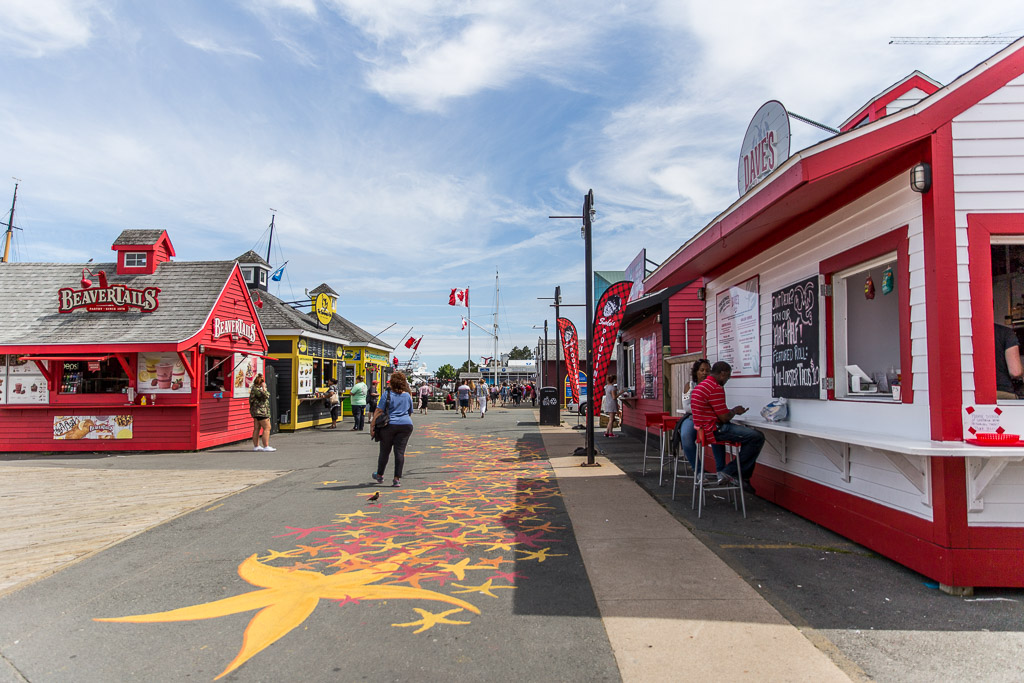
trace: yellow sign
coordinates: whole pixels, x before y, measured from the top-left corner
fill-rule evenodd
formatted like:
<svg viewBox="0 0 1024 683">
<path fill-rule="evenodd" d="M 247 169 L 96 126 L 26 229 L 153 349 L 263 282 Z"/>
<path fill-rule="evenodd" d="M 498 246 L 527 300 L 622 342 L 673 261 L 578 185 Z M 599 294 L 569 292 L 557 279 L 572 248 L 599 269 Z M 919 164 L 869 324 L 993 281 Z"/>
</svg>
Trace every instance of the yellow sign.
<svg viewBox="0 0 1024 683">
<path fill-rule="evenodd" d="M 297 344 L 298 352 L 301 354 L 306 354 L 307 348 L 307 344 L 305 338 L 300 338 Z"/>
<path fill-rule="evenodd" d="M 316 317 L 320 323 L 326 326 L 332 321 L 331 303 L 331 299 L 326 293 L 322 292 L 316 296 L 314 303 L 314 309 Z"/>
</svg>

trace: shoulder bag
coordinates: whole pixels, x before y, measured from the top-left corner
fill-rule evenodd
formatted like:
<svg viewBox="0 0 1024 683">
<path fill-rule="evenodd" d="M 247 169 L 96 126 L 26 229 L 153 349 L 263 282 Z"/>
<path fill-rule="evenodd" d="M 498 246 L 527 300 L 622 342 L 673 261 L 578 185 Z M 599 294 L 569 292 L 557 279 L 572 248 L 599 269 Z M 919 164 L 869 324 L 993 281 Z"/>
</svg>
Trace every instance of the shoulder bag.
<svg viewBox="0 0 1024 683">
<path fill-rule="evenodd" d="M 382 429 L 388 426 L 390 421 L 389 414 L 389 406 L 391 393 L 390 390 L 386 390 L 385 396 L 386 396 L 381 415 L 376 418 L 373 424 L 373 437 L 375 441 L 380 441 Z"/>
</svg>

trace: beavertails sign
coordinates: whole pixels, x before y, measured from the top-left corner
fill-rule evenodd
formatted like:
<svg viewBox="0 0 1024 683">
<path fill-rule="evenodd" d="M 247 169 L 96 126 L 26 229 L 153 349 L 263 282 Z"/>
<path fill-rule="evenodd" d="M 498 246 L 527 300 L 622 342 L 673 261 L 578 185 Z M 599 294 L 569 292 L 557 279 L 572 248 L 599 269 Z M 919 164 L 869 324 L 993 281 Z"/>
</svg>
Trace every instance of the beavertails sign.
<svg viewBox="0 0 1024 683">
<path fill-rule="evenodd" d="M 790 153 L 790 129 L 788 112 L 780 102 L 772 100 L 761 106 L 752 119 L 745 134 L 741 148 L 738 165 L 738 189 L 741 196 L 786 161 Z"/>
<path fill-rule="evenodd" d="M 62 288 L 58 290 L 58 312 L 69 313 L 82 307 L 89 312 L 124 312 L 134 309 L 147 313 L 157 310 L 159 306 L 158 296 L 161 289 L 154 287 L 139 289 L 119 284 L 106 286 L 94 287 L 77 290 L 70 288 Z"/>
</svg>

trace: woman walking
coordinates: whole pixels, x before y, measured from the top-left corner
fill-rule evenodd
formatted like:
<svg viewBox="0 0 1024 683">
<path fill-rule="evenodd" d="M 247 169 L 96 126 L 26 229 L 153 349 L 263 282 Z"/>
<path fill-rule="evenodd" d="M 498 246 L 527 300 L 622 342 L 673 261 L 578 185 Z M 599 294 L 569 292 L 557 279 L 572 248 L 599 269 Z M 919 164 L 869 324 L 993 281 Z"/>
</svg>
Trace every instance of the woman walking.
<svg viewBox="0 0 1024 683">
<path fill-rule="evenodd" d="M 413 411 L 413 403 L 408 383 L 404 373 L 395 371 L 391 376 L 386 389 L 371 419 L 370 428 L 370 437 L 380 442 L 377 469 L 371 476 L 378 483 L 382 483 L 391 452 L 394 451 L 395 461 L 392 487 L 399 487 L 404 465 L 406 447 L 413 430 L 411 415 Z M 378 430 L 377 421 L 379 416 L 388 415 L 388 424 Z"/>
<path fill-rule="evenodd" d="M 265 384 L 264 374 L 260 373 L 255 376 L 250 390 L 249 401 L 250 414 L 254 422 L 252 441 L 254 451 L 272 452 L 277 450 L 269 445 L 270 423 L 270 394 Z"/>
<path fill-rule="evenodd" d="M 616 391 L 616 375 L 609 375 L 607 378 L 601 408 L 602 412 L 606 414 L 608 421 L 605 433 L 605 437 L 614 437 L 613 429 L 618 410 L 618 399 L 621 394 Z"/>
<path fill-rule="evenodd" d="M 480 417 L 484 419 L 487 409 L 487 404 L 489 396 L 489 389 L 487 383 L 481 380 L 480 384 L 477 387 L 477 400 L 480 412 Z"/>
</svg>

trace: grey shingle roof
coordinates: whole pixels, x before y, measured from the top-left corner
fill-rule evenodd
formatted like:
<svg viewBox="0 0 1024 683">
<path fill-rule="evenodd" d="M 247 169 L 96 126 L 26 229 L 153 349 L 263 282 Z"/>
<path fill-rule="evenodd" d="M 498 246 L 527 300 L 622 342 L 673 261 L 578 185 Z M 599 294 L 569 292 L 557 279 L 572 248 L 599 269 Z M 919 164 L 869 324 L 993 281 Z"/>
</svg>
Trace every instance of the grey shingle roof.
<svg viewBox="0 0 1024 683">
<path fill-rule="evenodd" d="M 201 331 L 235 265 L 232 261 L 204 262 L 167 262 L 158 264 L 155 274 L 117 275 L 114 263 L 98 264 L 13 263 L 0 264 L 0 312 L 5 318 L 0 328 L 0 345 L 55 345 L 64 344 L 165 343 L 182 341 Z M 81 270 L 87 265 L 93 272 L 106 271 L 109 284 L 121 283 L 136 288 L 151 286 L 160 288 L 158 309 L 150 314 L 133 310 L 126 312 L 88 312 L 83 309 L 63 314 L 58 312 L 58 289 L 65 287 L 80 289 Z"/>
<path fill-rule="evenodd" d="M 264 304 L 262 308 L 257 308 L 258 315 L 265 334 L 272 334 L 274 330 L 291 330 L 298 329 L 303 331 L 314 332 L 329 337 L 337 338 L 339 342 L 351 340 L 345 333 L 332 323 L 329 330 L 325 330 L 317 325 L 310 316 L 293 308 L 269 292 L 260 291 L 259 294 Z"/>
<path fill-rule="evenodd" d="M 322 293 L 326 293 L 335 297 L 340 296 L 335 290 L 325 283 L 323 283 L 315 288 L 309 291 L 311 295 L 316 295 Z"/>
<path fill-rule="evenodd" d="M 154 245 L 164 233 L 164 230 L 141 229 L 126 229 L 119 235 L 113 243 L 114 246 L 129 245 Z"/>
<path fill-rule="evenodd" d="M 332 315 L 331 330 L 337 329 L 338 333 L 350 340 L 353 345 L 364 344 L 373 344 L 393 351 L 394 347 L 367 332 L 350 321 L 336 313 Z"/>
<path fill-rule="evenodd" d="M 269 268 L 270 264 L 262 257 L 253 250 L 249 250 L 235 259 L 238 263 L 253 264 L 258 264 Z"/>
</svg>

